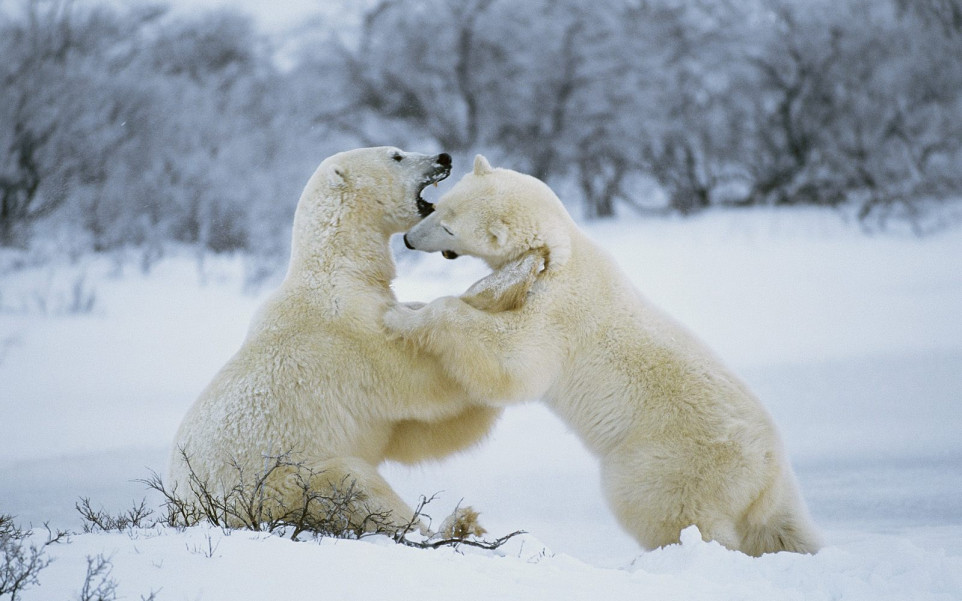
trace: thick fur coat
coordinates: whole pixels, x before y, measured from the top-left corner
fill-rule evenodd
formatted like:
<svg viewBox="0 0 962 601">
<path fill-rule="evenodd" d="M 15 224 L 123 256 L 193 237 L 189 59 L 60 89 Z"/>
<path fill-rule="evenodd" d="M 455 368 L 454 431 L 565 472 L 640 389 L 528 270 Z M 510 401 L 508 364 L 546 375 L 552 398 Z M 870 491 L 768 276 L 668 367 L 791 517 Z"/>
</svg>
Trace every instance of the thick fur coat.
<svg viewBox="0 0 962 601">
<path fill-rule="evenodd" d="M 608 255 L 578 229 L 555 194 L 537 179 L 505 169 L 494 169 L 479 155 L 473 169 L 438 202 L 436 211 L 406 234 L 407 245 L 420 250 L 442 252 L 449 258 L 464 254 L 482 258 L 496 271 L 491 277 L 502 285 L 482 287 L 484 295 L 501 289 L 512 301 L 492 312 L 470 290 L 467 298 L 442 297 L 419 309 L 397 306 L 386 313 L 385 323 L 392 332 L 412 343 L 412 353 L 430 352 L 465 389 L 496 407 L 537 398 L 542 400 L 573 429 L 601 463 L 603 492 L 621 525 L 646 549 L 677 542 L 682 529 L 695 524 L 704 537 L 752 555 L 778 551 L 815 552 L 820 546 L 771 417 L 747 387 L 689 332 L 642 297 Z"/>
<path fill-rule="evenodd" d="M 476 443 L 491 429 L 501 409 L 479 404 L 426 352 L 413 352 L 401 342 L 386 337 L 381 316 L 397 302 L 390 286 L 396 271 L 389 245 L 390 236 L 413 226 L 432 209 L 420 196 L 424 187 L 448 175 L 452 163 L 449 155 L 422 155 L 391 148 L 365 148 L 335 155 L 322 162 L 305 187 L 296 210 L 289 270 L 282 284 L 254 317 L 243 345 L 206 388 L 184 418 L 175 439 L 168 478 L 180 494 L 189 494 L 192 478 L 183 457 L 187 456 L 197 479 L 216 491 L 228 491 L 238 483 L 239 472 L 252 481 L 274 457 L 285 453 L 293 466 L 276 471 L 266 485 L 284 506 L 301 507 L 305 479 L 316 492 L 351 486 L 358 494 L 357 520 L 369 513 L 389 513 L 391 522 L 400 527 L 410 522 L 413 513 L 375 469 L 387 458 L 408 463 L 444 456 Z M 459 524 L 460 529 L 475 530 L 471 525 Z"/>
</svg>

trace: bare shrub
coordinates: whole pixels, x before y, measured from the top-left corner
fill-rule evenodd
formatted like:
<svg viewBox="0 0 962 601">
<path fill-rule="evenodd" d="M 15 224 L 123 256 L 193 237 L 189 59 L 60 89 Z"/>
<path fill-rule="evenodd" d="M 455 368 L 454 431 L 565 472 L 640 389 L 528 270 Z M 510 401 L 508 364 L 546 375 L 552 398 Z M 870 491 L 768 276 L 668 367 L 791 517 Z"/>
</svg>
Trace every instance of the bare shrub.
<svg viewBox="0 0 962 601">
<path fill-rule="evenodd" d="M 97 302 L 96 290 L 91 285 L 87 283 L 86 274 L 81 273 L 76 276 L 71 286 L 68 297 L 64 304 L 64 311 L 69 314 L 88 314 L 92 312 Z"/>
<path fill-rule="evenodd" d="M 95 556 L 87 556 L 87 566 L 85 579 L 77 599 L 79 601 L 116 601 L 120 598 L 117 593 L 118 582 L 111 576 L 113 565 L 110 559 L 99 554 Z M 156 595 L 155 591 L 146 596 L 141 595 L 141 601 L 156 601 Z"/>
<path fill-rule="evenodd" d="M 449 536 L 428 538 L 418 535 L 422 518 L 429 518 L 423 511 L 437 496 L 422 497 L 410 521 L 399 526 L 389 513 L 371 508 L 364 493 L 353 479 L 346 477 L 335 485 L 318 491 L 311 486 L 320 474 L 301 463 L 292 461 L 289 453 L 267 457 L 264 469 L 253 475 L 247 474 L 238 461 L 231 462 L 236 473 L 235 485 L 226 491 L 221 491 L 197 473 L 183 449 L 182 457 L 188 469 L 187 496 L 168 488 L 155 471 L 149 479 L 141 480 L 148 488 L 160 494 L 165 515 L 156 522 L 171 527 L 189 527 L 205 522 L 225 530 L 240 529 L 271 533 L 297 540 L 303 536 L 355 539 L 378 535 L 387 536 L 399 544 L 420 548 L 465 545 L 495 550 L 513 537 L 524 532 L 518 531 L 492 541 L 476 538 L 468 531 L 455 529 Z M 293 506 L 268 484 L 274 475 L 291 473 L 300 492 L 299 500 Z M 95 513 L 93 522 L 112 526 L 115 522 Z M 134 517 L 128 513 L 126 522 Z"/>
<path fill-rule="evenodd" d="M 118 584 L 111 576 L 112 564 L 109 559 L 105 558 L 101 553 L 96 556 L 88 556 L 86 576 L 79 596 L 77 601 L 116 601 L 117 597 L 116 591 Z"/>
<path fill-rule="evenodd" d="M 188 469 L 187 494 L 166 487 L 157 472 L 142 482 L 161 495 L 166 513 L 162 523 L 174 527 L 187 527 L 206 522 L 223 529 L 241 529 L 283 534 L 295 540 L 303 533 L 342 538 L 359 538 L 366 533 L 385 534 L 395 529 L 388 514 L 367 508 L 365 495 L 358 490 L 355 482 L 346 478 L 329 490 L 319 491 L 311 488 L 311 483 L 320 474 L 301 463 L 291 461 L 289 453 L 266 457 L 264 469 L 251 475 L 236 461 L 231 462 L 235 472 L 234 485 L 223 491 L 198 474 L 183 450 L 182 457 Z M 301 494 L 296 506 L 292 507 L 268 484 L 273 478 L 291 473 Z"/>
<path fill-rule="evenodd" d="M 67 541 L 67 532 L 55 531 L 44 525 L 48 533 L 45 541 L 39 545 L 25 542 L 34 532 L 16 527 L 12 516 L 0 515 L 0 547 L 3 553 L 3 558 L 0 564 L 0 596 L 9 595 L 10 601 L 17 601 L 24 590 L 39 584 L 39 573 L 50 564 L 51 560 L 46 554 L 46 547 L 52 544 Z"/>
<path fill-rule="evenodd" d="M 147 528 L 152 527 L 158 523 L 157 519 L 148 520 L 155 512 L 146 506 L 146 499 L 141 500 L 139 504 L 135 504 L 132 508 L 116 515 L 111 515 L 105 509 L 93 510 L 89 498 L 82 498 L 75 505 L 83 520 L 83 533 L 116 531 L 121 532 L 134 528 Z"/>
</svg>

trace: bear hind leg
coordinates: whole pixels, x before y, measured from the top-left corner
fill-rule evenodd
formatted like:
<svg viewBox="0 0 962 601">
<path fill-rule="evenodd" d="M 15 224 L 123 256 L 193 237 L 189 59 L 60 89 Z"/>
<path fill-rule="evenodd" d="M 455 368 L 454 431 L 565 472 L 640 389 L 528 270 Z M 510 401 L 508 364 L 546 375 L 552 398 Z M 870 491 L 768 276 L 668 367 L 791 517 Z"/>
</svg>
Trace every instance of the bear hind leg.
<svg viewBox="0 0 962 601">
<path fill-rule="evenodd" d="M 426 534 L 428 529 L 372 465 L 358 458 L 339 457 L 315 462 L 304 462 L 291 466 L 269 484 L 278 494 L 277 505 L 284 515 L 300 519 L 311 530 L 360 534 L 364 532 L 381 532 L 393 534 L 400 530 L 418 530 Z"/>
<path fill-rule="evenodd" d="M 806 516 L 784 514 L 775 516 L 764 524 L 753 524 L 742 528 L 740 549 L 748 555 L 757 556 L 764 554 L 784 551 L 808 554 L 815 554 L 821 546 L 816 532 L 809 522 Z"/>
<path fill-rule="evenodd" d="M 739 521 L 738 528 L 741 538 L 741 550 L 747 554 L 757 556 L 767 553 L 784 551 L 813 554 L 821 548 L 820 537 L 800 496 L 793 476 L 789 473 L 765 488 Z"/>
</svg>

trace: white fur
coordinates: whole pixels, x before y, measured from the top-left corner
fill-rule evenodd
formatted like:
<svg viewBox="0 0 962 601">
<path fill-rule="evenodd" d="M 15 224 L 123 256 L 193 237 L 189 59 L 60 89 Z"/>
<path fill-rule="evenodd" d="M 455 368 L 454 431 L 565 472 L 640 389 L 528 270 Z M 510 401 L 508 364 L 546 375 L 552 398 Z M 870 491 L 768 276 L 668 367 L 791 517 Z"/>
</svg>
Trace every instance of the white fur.
<svg viewBox="0 0 962 601">
<path fill-rule="evenodd" d="M 365 511 L 388 511 L 399 526 L 409 523 L 413 513 L 375 470 L 385 458 L 408 462 L 440 457 L 475 443 L 489 431 L 501 410 L 476 404 L 426 353 L 413 353 L 400 342 L 387 339 L 382 326 L 383 312 L 397 302 L 389 285 L 396 272 L 388 237 L 417 223 L 416 197 L 428 174 L 438 171 L 437 157 L 407 153 L 391 148 L 370 148 L 341 153 L 325 160 L 307 183 L 296 210 L 290 266 L 285 280 L 254 317 L 243 345 L 206 388 L 185 417 L 175 439 L 169 479 L 182 495 L 189 491 L 187 467 L 180 458 L 183 449 L 199 477 L 221 492 L 237 484 L 236 463 L 250 479 L 263 470 L 267 456 L 291 452 L 291 458 L 313 473 L 313 487 L 343 486 L 352 483 L 366 498 Z M 296 508 L 301 501 L 296 479 L 310 472 L 291 470 L 266 484 L 286 496 L 281 501 Z"/>
<path fill-rule="evenodd" d="M 455 297 L 440 298 L 417 310 L 399 307 L 385 314 L 387 328 L 433 354 L 466 389 L 499 405 L 540 398 L 571 426 L 601 462 L 604 494 L 621 525 L 647 549 L 677 542 L 682 529 L 696 524 L 704 537 L 753 555 L 783 550 L 814 553 L 819 545 L 771 418 L 747 387 L 690 333 L 641 297 L 611 259 L 579 230 L 551 190 L 537 179 L 504 169 L 494 169 L 480 156 L 473 170 L 439 201 L 436 212 L 408 232 L 408 242 L 422 251 L 448 251 L 481 257 L 498 271 L 536 279 L 518 310 L 486 311 Z M 532 256 L 544 261 L 545 269 L 517 269 Z"/>
</svg>

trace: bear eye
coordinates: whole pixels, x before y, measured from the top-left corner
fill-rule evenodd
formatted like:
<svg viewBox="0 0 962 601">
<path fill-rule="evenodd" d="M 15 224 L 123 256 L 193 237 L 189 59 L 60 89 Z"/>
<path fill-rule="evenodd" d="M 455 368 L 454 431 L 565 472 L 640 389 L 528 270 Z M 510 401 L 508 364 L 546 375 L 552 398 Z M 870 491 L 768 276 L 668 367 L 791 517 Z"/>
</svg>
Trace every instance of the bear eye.
<svg viewBox="0 0 962 601">
<path fill-rule="evenodd" d="M 399 153 L 395 152 L 393 156 L 393 160 L 397 162 L 401 162 L 403 160 L 403 156 Z"/>
<path fill-rule="evenodd" d="M 454 236 L 454 234 L 446 225 L 442 224 L 441 225 L 442 230 L 451 236 Z"/>
</svg>

